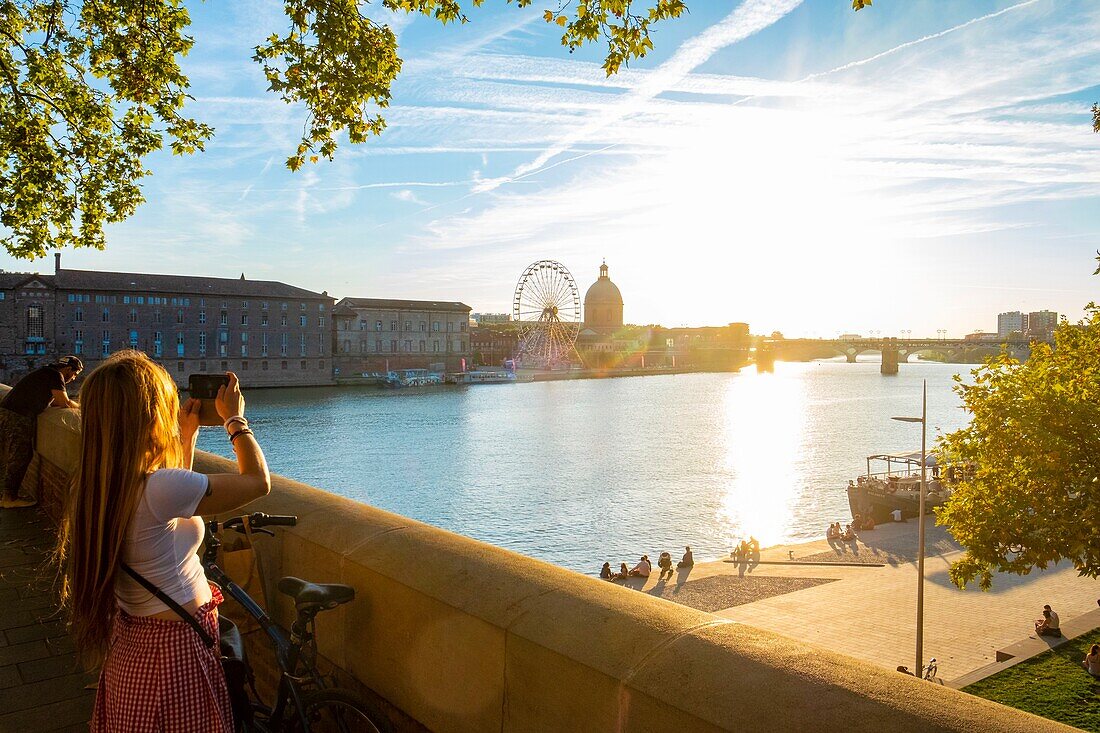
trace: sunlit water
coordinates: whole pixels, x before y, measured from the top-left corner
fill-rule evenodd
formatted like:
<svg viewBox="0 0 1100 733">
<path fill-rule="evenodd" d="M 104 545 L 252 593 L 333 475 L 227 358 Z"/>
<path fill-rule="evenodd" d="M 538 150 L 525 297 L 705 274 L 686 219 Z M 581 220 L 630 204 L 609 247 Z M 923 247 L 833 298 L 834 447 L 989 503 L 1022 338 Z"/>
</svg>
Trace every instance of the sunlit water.
<svg viewBox="0 0 1100 733">
<path fill-rule="evenodd" d="M 248 415 L 274 472 L 416 519 L 583 572 L 596 572 L 604 560 L 634 562 L 641 553 L 678 552 L 689 543 L 699 558 L 724 556 L 734 540 L 753 535 L 766 545 L 821 536 L 827 523 L 849 517 L 844 485 L 864 469 L 867 454 L 919 449 L 920 426 L 889 420 L 892 415 L 919 415 L 921 380 L 928 379 L 930 436 L 966 425 L 967 418 L 951 388 L 953 374 L 971 367 L 930 363 L 903 364 L 897 377 L 880 376 L 878 363 L 778 363 L 774 374 L 696 374 L 393 391 L 359 388 L 262 390 L 248 393 Z M 231 456 L 222 432 L 204 429 L 200 448 Z"/>
</svg>

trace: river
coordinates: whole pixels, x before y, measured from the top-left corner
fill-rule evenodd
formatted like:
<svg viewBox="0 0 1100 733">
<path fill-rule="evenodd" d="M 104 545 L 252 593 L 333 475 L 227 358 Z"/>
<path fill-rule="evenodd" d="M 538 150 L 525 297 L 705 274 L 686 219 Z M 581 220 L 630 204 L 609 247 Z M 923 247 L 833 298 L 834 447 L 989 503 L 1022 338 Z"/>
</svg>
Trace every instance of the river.
<svg viewBox="0 0 1100 733">
<path fill-rule="evenodd" d="M 391 391 L 352 387 L 246 391 L 247 414 L 274 472 L 453 531 L 582 572 L 596 573 L 603 561 L 634 563 L 640 554 L 669 550 L 675 559 L 689 543 L 699 560 L 725 555 L 734 541 L 753 535 L 764 545 L 820 537 L 829 521 L 849 519 L 844 485 L 864 469 L 867 454 L 920 449 L 920 425 L 891 421 L 894 415 L 920 415 L 921 381 L 927 378 L 929 437 L 964 426 L 968 419 L 952 386 L 952 376 L 974 367 L 926 362 L 901 365 L 898 376 L 881 376 L 877 362 L 776 363 L 775 373 L 712 373 Z M 230 457 L 229 444 L 219 430 L 203 429 L 199 448 Z"/>
</svg>

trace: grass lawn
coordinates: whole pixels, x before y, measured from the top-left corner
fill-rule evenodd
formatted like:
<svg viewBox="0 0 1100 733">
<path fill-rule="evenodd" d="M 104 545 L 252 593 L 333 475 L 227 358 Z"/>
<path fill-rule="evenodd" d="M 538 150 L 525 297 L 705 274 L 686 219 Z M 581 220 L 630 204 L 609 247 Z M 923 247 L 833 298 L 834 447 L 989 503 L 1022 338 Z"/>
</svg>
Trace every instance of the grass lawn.
<svg viewBox="0 0 1100 733">
<path fill-rule="evenodd" d="M 1085 672 L 1080 663 L 1093 643 L 1100 643 L 1100 627 L 1075 639 L 964 688 L 965 692 L 1090 731 L 1100 732 L 1100 679 L 1095 679 Z"/>
</svg>

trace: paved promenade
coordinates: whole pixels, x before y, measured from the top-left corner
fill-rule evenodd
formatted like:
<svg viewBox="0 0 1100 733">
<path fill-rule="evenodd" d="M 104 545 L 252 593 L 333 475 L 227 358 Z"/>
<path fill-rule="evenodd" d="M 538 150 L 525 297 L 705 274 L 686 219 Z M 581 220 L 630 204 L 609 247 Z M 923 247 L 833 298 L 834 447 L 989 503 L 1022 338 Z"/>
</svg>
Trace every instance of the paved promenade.
<svg viewBox="0 0 1100 733">
<path fill-rule="evenodd" d="M 0 617 L 0 732 L 49 731 L 87 731 L 95 692 L 86 688 L 96 678 L 79 670 L 71 642 L 56 615 L 51 572 L 44 567 L 47 555 L 56 539 L 56 530 L 46 517 L 33 509 L 0 510 L 0 601 L 4 610 Z"/>
<path fill-rule="evenodd" d="M 891 670 L 902 664 L 912 669 L 915 661 L 916 522 L 882 525 L 853 545 L 822 541 L 763 549 L 759 565 L 712 562 L 697 564 L 690 574 L 682 573 L 659 585 L 656 571 L 641 589 L 712 613 L 852 656 Z M 1033 622 L 1047 602 L 1058 612 L 1063 622 L 1097 608 L 1100 586 L 1097 581 L 1079 577 L 1068 563 L 1026 576 L 998 575 L 990 592 L 983 593 L 975 587 L 962 592 L 949 582 L 948 566 L 963 553 L 942 528 L 930 526 L 927 534 L 924 656 L 938 658 L 940 676 L 947 682 L 995 661 L 996 650 L 1033 635 Z M 848 566 L 770 564 L 766 561 L 787 562 L 790 550 L 796 560 L 878 563 Z M 696 582 L 715 595 L 730 595 L 728 604 L 696 602 L 701 593 L 691 591 Z M 726 581 L 708 579 L 716 576 L 729 576 Z"/>
</svg>

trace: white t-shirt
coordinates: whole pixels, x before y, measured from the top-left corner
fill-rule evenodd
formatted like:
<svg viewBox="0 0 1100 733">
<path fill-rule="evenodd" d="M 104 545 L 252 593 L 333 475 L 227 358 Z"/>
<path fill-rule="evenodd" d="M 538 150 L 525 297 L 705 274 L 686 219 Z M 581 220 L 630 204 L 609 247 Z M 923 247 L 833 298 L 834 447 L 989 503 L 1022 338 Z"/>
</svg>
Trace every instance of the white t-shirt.
<svg viewBox="0 0 1100 733">
<path fill-rule="evenodd" d="M 208 476 L 183 469 L 161 469 L 148 476 L 143 494 L 127 532 L 122 551 L 123 561 L 179 604 L 184 606 L 196 600 L 200 606 L 211 600 L 211 592 L 199 558 L 196 553 L 204 538 L 204 524 L 202 518 L 193 514 L 208 489 Z M 116 573 L 115 592 L 120 607 L 132 616 L 146 616 L 169 610 L 167 606 L 146 590 L 120 568 Z"/>
</svg>

